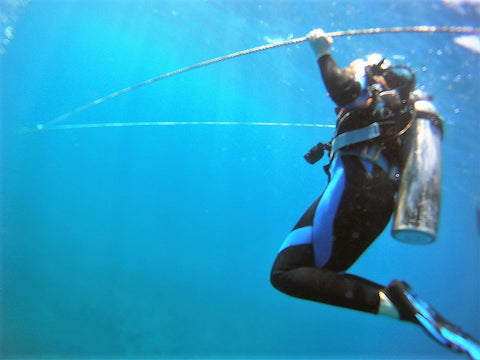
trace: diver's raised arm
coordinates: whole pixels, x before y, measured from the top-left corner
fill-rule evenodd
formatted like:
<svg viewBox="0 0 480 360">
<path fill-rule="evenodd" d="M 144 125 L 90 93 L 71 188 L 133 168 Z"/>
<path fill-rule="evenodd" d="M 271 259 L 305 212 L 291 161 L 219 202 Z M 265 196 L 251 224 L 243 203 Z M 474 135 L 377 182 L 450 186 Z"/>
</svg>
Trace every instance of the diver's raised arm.
<svg viewBox="0 0 480 360">
<path fill-rule="evenodd" d="M 351 102 L 358 96 L 361 91 L 361 85 L 353 78 L 347 74 L 340 68 L 335 60 L 330 53 L 330 48 L 333 43 L 333 39 L 325 34 L 323 30 L 319 29 L 314 29 L 306 36 L 316 57 L 322 76 L 326 88 L 331 98 L 337 105 L 342 106 Z"/>
</svg>

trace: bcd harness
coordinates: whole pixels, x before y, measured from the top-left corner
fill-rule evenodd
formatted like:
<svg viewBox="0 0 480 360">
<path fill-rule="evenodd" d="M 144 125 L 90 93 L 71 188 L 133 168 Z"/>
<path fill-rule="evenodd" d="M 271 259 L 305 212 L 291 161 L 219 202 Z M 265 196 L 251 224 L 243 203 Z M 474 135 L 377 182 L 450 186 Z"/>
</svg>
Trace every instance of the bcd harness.
<svg viewBox="0 0 480 360">
<path fill-rule="evenodd" d="M 415 97 L 408 91 L 397 88 L 389 89 L 382 75 L 382 81 L 371 81 L 380 77 L 372 76 L 372 72 L 367 71 L 366 84 L 359 96 L 351 103 L 337 110 L 337 132 L 331 141 L 327 143 L 318 143 L 304 156 L 307 162 L 313 164 L 320 160 L 325 150 L 329 152 L 330 162 L 337 155 L 354 155 L 374 163 L 381 167 L 388 173 L 392 173 L 390 164 L 382 154 L 385 141 L 401 135 L 408 129 L 415 117 Z M 345 131 L 341 131 L 344 124 L 351 128 L 356 122 L 365 123 L 365 121 L 371 122 L 367 125 Z M 414 87 L 414 78 L 413 71 L 405 67 L 401 67 L 410 71 L 411 79 L 404 81 L 404 86 Z M 380 64 L 369 68 L 379 72 Z M 365 142 L 365 146 L 350 146 Z M 393 176 L 398 178 L 398 173 Z"/>
</svg>

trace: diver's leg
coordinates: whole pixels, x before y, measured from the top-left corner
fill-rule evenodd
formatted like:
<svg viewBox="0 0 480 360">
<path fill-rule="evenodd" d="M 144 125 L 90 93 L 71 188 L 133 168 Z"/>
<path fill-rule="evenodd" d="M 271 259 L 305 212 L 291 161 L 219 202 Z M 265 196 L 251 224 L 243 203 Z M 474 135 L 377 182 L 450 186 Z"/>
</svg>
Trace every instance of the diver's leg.
<svg viewBox="0 0 480 360">
<path fill-rule="evenodd" d="M 441 317 L 433 308 L 413 294 L 404 282 L 393 281 L 387 288 L 356 276 L 347 274 L 343 272 L 357 259 L 386 225 L 391 191 L 388 186 L 382 188 L 372 184 L 356 184 L 365 190 L 365 185 L 371 194 L 381 194 L 385 202 L 372 207 L 370 203 L 371 199 L 365 198 L 353 191 L 356 181 L 363 181 L 361 176 L 345 187 L 341 179 L 334 183 L 338 186 L 332 188 L 330 183 L 322 197 L 317 200 L 304 215 L 283 244 L 272 268 L 271 279 L 273 285 L 279 290 L 292 296 L 376 314 L 388 316 L 420 325 L 431 336 L 441 344 L 456 351 L 467 353 L 471 358 L 480 360 L 480 346 L 477 341 Z M 323 221 L 314 224 L 319 208 L 329 203 L 331 210 L 332 199 L 339 199 L 338 194 L 327 193 L 335 190 L 347 194 L 350 202 L 342 205 L 342 201 L 335 205 L 335 214 L 342 213 L 340 220 L 333 224 L 334 215 L 331 223 Z M 328 242 L 315 248 L 327 250 L 327 255 L 315 256 L 314 242 L 322 240 Z M 320 225 L 333 227 L 332 233 L 335 240 L 323 237 Z M 380 210 L 378 214 L 366 212 L 358 218 L 359 208 L 355 208 L 355 204 L 367 208 Z M 345 174 L 350 175 L 351 163 Z M 378 175 L 372 172 L 371 179 Z M 376 225 L 372 226 L 371 220 L 375 220 Z M 344 159 L 348 164 L 353 160 Z M 356 225 L 359 231 L 353 231 Z M 314 233 L 315 226 L 319 232 Z"/>
<path fill-rule="evenodd" d="M 322 269 L 315 266 L 312 245 L 307 243 L 289 246 L 280 251 L 274 263 L 271 274 L 271 282 L 275 288 L 289 295 L 300 298 L 371 313 L 377 314 L 380 302 L 379 292 L 383 287 L 377 284 L 356 276 L 327 269 Z M 308 228 L 303 228 L 303 234 L 308 233 Z"/>
<path fill-rule="evenodd" d="M 379 210 L 383 215 L 380 226 L 376 226 L 372 236 L 372 231 L 363 232 L 359 238 L 356 233 L 345 241 L 336 244 L 342 225 L 352 228 L 352 224 L 338 222 L 337 217 L 339 210 L 342 216 L 349 216 L 349 212 L 362 212 L 361 206 L 369 206 L 356 192 L 371 191 L 368 187 L 363 189 L 363 184 L 353 180 L 353 186 L 346 185 L 346 179 L 342 161 L 338 160 L 331 165 L 332 176 L 327 188 L 320 198 L 309 208 L 286 239 L 280 250 L 272 269 L 271 278 L 272 284 L 281 291 L 293 296 L 301 298 L 377 314 L 381 305 L 380 291 L 383 287 L 370 281 L 344 272 L 361 254 L 383 229 L 391 215 L 391 211 Z M 367 217 L 358 219 L 355 224 L 363 228 L 370 226 L 373 220 Z M 351 161 L 356 162 L 356 170 L 366 172 L 363 166 L 355 156 Z M 367 178 L 371 178 L 374 183 L 377 179 L 368 174 Z M 355 207 L 355 198 L 362 202 Z M 379 207 L 372 204 L 377 212 Z M 353 232 L 349 232 L 344 236 L 350 236 Z M 389 194 L 381 193 L 383 197 Z M 391 195 L 393 204 L 393 191 Z"/>
</svg>

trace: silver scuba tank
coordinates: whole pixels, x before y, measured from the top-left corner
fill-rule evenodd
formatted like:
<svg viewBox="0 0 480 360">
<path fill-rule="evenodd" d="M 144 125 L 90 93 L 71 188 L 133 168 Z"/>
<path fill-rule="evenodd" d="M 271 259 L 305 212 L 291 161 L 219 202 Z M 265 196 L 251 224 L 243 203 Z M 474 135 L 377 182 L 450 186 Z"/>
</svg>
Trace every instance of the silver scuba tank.
<svg viewBox="0 0 480 360">
<path fill-rule="evenodd" d="M 401 152 L 403 168 L 401 174 L 396 209 L 392 229 L 392 236 L 399 241 L 415 244 L 427 244 L 435 241 L 438 229 L 441 197 L 441 162 L 442 120 L 431 102 L 426 100 L 416 100 L 415 105 L 415 118 L 411 126 L 403 136 L 405 137 Z"/>
</svg>

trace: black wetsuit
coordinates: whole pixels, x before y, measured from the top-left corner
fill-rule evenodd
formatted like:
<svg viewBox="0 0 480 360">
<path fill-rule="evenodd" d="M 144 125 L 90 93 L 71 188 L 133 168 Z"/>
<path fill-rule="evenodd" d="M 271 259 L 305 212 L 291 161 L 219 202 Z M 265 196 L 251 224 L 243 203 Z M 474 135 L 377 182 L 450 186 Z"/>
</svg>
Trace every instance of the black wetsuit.
<svg viewBox="0 0 480 360">
<path fill-rule="evenodd" d="M 342 72 L 330 55 L 324 55 L 318 61 L 326 87 L 332 99 L 339 107 L 336 134 L 336 138 L 351 139 L 338 146 L 332 144 L 329 182 L 324 192 L 304 214 L 288 236 L 279 251 L 271 272 L 271 283 L 279 290 L 296 297 L 376 314 L 380 312 L 380 304 L 384 305 L 382 313 L 422 326 L 426 333 L 442 345 L 457 352 L 467 352 L 472 359 L 480 359 L 480 343 L 438 314 L 435 309 L 412 293 L 408 284 L 395 280 L 386 287 L 345 272 L 383 231 L 393 213 L 396 184 L 390 176 L 391 164 L 406 169 L 402 163 L 403 156 L 398 155 L 408 141 L 403 135 L 417 119 L 428 120 L 442 132 L 442 121 L 435 109 L 424 104 L 429 98 L 418 97 L 413 91 L 415 77 L 412 71 L 410 80 L 394 71 L 403 67 L 390 68 L 381 73 L 380 65 L 367 69 L 366 84 L 365 88 Z M 356 137 L 369 127 L 383 127 L 386 131 L 375 137 Z M 394 312 L 389 303 L 382 300 L 387 298 L 399 313 Z M 370 86 L 367 81 L 374 79 L 374 83 Z M 396 94 L 401 101 L 395 102 Z M 381 301 L 380 290 L 384 295 Z M 379 84 L 381 90 L 376 93 Z"/>
<path fill-rule="evenodd" d="M 388 173 L 381 167 L 358 156 L 340 154 L 331 161 L 329 182 L 324 192 L 303 215 L 285 241 L 276 258 L 271 273 L 271 282 L 279 290 L 290 295 L 301 298 L 377 314 L 380 302 L 379 293 L 383 286 L 345 272 L 384 230 L 393 212 L 396 188 Z M 341 108 L 353 102 L 360 94 L 362 90 L 360 83 L 345 75 L 330 55 L 324 55 L 318 61 L 325 85 L 333 101 Z M 363 143 L 352 147 L 357 151 L 368 144 Z M 342 132 L 337 122 L 337 134 Z M 388 148 L 384 150 L 386 158 L 388 152 Z M 365 119 L 367 123 L 371 123 L 370 119 Z M 364 113 L 365 118 L 370 114 Z"/>
</svg>

